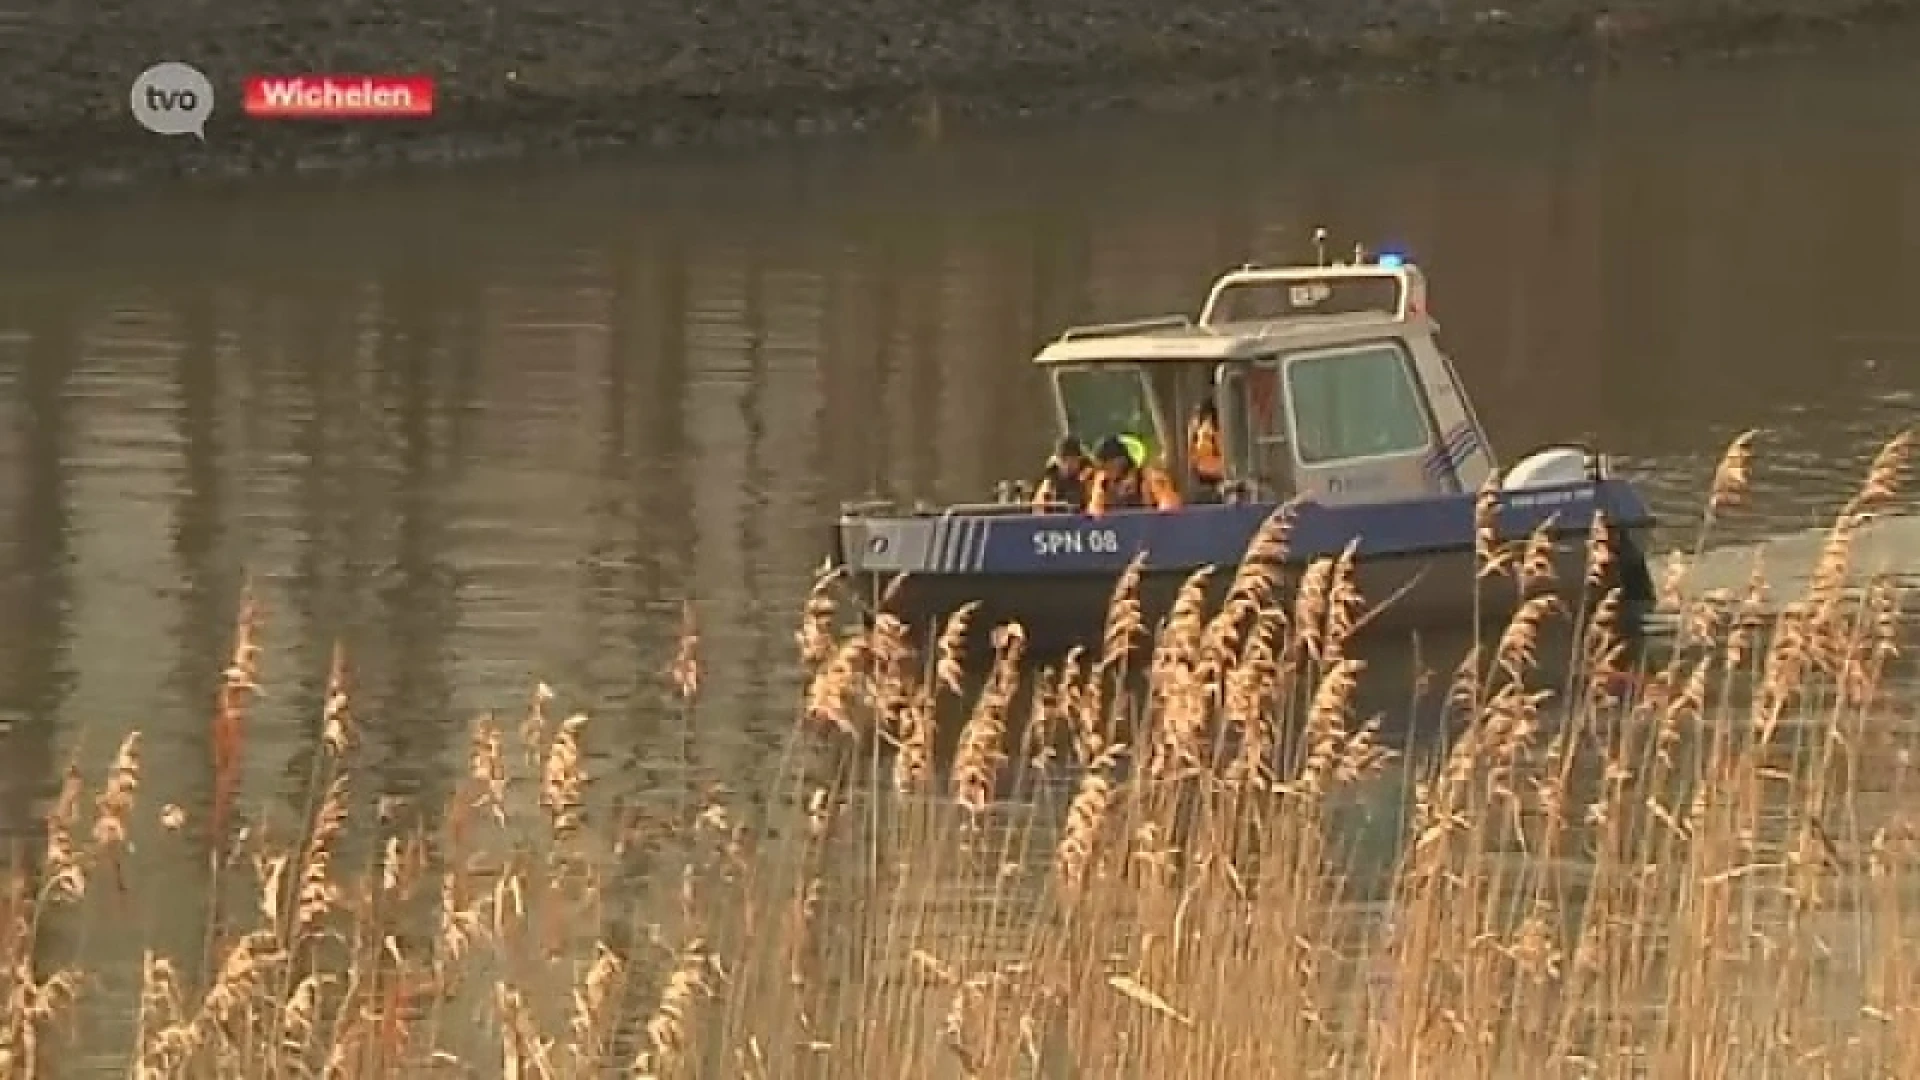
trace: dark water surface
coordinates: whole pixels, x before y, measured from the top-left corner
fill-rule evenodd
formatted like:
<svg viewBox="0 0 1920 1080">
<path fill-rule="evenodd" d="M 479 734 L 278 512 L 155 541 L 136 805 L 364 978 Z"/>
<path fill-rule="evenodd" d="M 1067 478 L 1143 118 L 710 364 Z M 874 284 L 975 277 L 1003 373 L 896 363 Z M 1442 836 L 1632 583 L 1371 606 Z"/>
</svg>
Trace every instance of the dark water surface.
<svg viewBox="0 0 1920 1080">
<path fill-rule="evenodd" d="M 836 147 L 547 173 L 494 173 L 227 194 L 181 193 L 17 209 L 0 221 L 10 253 L 0 271 L 0 830 L 25 829 L 75 748 L 101 762 L 129 726 L 146 733 L 145 804 L 205 805 L 210 775 L 207 717 L 244 575 L 263 603 L 266 698 L 249 739 L 251 797 L 298 788 L 332 642 L 354 656 L 369 758 L 385 789 L 441 796 L 464 769 L 466 720 L 480 708 L 518 709 L 537 679 L 595 717 L 595 770 L 645 788 L 681 753 L 663 685 L 684 599 L 698 603 L 707 666 L 693 749 L 702 767 L 746 783 L 776 752 L 790 718 L 794 617 L 836 502 L 877 489 L 962 498 L 1034 466 L 1050 441 L 1040 386 L 1023 361 L 1062 322 L 1192 309 L 1224 266 L 1299 256 L 1318 223 L 1345 239 L 1403 246 L 1430 271 L 1450 347 L 1505 460 L 1543 442 L 1586 437 L 1618 452 L 1677 526 L 1662 544 L 1682 547 L 1721 448 L 1744 427 L 1767 428 L 1753 503 L 1728 525 L 1728 540 L 1754 541 L 1821 523 L 1851 490 L 1872 451 L 1920 408 L 1920 95 L 1920 61 L 1808 62 L 1585 85 L 1369 97 L 1265 112 L 1115 122 L 914 147 Z"/>
</svg>

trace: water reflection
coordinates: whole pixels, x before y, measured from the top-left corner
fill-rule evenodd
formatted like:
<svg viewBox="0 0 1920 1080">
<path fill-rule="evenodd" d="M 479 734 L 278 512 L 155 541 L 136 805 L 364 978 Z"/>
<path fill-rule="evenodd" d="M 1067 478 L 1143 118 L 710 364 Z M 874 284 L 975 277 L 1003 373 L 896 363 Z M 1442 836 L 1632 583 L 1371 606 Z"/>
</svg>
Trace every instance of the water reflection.
<svg viewBox="0 0 1920 1080">
<path fill-rule="evenodd" d="M 465 403 L 451 397 L 459 382 L 449 377 L 453 353 L 443 342 L 449 306 L 449 281 L 395 269 L 378 288 L 379 331 L 372 349 L 372 367 L 380 376 L 375 400 L 391 441 L 386 513 L 392 524 L 391 552 L 379 567 L 377 622 L 382 632 L 369 651 L 383 660 L 377 676 L 367 684 L 380 710 L 369 723 L 396 790 L 416 791 L 432 802 L 445 776 L 444 762 L 454 701 L 453 637 L 459 616 L 462 571 L 447 557 L 458 521 L 447 505 L 446 492 L 457 484 L 466 448 L 452 444 L 447 420 L 463 411 Z"/>
<path fill-rule="evenodd" d="M 71 445 L 68 374 L 75 343 L 75 317 L 69 308 L 42 295 L 22 319 L 22 334 L 3 347 L 18 363 L 10 372 L 11 424 L 18 440 L 7 443 L 12 457 L 4 469 L 11 511 L 3 539 L 7 549 L 0 589 L 8 599 L 9 616 L 0 626 L 5 652 L 0 664 L 8 679 L 0 688 L 0 712 L 6 723 L 0 742 L 0 829 L 10 836 L 31 829 L 34 813 L 55 782 L 54 750 L 58 726 L 77 673 L 72 669 L 70 607 L 72 602 L 71 501 L 67 460 Z"/>
<path fill-rule="evenodd" d="M 334 283 L 316 283 L 308 290 L 283 292 L 264 299 L 259 319 L 268 335 L 286 342 L 276 353 L 290 368 L 286 398 L 298 403 L 296 415 L 287 419 L 284 436 L 293 464 L 285 527 L 306 540 L 295 547 L 284 581 L 284 610 L 269 613 L 276 624 L 292 619 L 299 635 L 298 653 L 281 660 L 298 673 L 298 701 L 318 709 L 334 637 L 361 623 L 368 609 L 366 568 L 375 564 L 365 536 L 372 521 L 352 511 L 359 473 L 358 454 L 367 444 L 359 428 L 364 424 L 356 398 L 361 366 L 352 339 L 357 321 L 353 288 Z M 382 655 L 371 641 L 358 641 L 353 656 L 362 682 Z M 314 747 L 310 738 L 291 765 L 305 764 Z M 290 632 L 282 625 L 267 640 L 274 641 Z"/>
</svg>

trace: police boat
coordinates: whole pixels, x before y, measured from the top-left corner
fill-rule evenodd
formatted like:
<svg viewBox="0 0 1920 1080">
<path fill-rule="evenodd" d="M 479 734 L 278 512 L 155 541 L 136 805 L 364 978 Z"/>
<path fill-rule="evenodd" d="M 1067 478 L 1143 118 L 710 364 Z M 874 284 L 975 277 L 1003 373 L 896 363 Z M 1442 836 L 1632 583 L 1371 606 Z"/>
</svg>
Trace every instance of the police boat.
<svg viewBox="0 0 1920 1080">
<path fill-rule="evenodd" d="M 995 501 L 935 507 L 873 502 L 843 506 L 834 531 L 832 561 L 868 602 L 868 616 L 885 609 L 923 633 L 971 603 L 975 631 L 1017 621 L 1027 633 L 1030 652 L 1097 642 L 1119 576 L 1136 556 L 1142 560 L 1140 602 L 1148 620 L 1162 619 L 1183 582 L 1200 567 L 1219 567 L 1211 581 L 1221 591 L 1262 525 L 1284 504 L 1293 504 L 1282 577 L 1291 584 L 1309 563 L 1356 545 L 1356 584 L 1373 611 L 1363 634 L 1425 628 L 1470 631 L 1475 619 L 1505 622 L 1521 600 L 1512 583 L 1476 579 L 1476 500 L 1489 476 L 1498 476 L 1493 517 L 1500 542 L 1521 541 L 1543 526 L 1554 542 L 1553 585 L 1570 612 L 1587 601 L 1587 549 L 1596 513 L 1605 515 L 1614 571 L 1601 588 L 1621 587 L 1623 628 L 1636 628 L 1655 602 L 1644 552 L 1656 519 L 1639 493 L 1598 454 L 1580 446 L 1550 446 L 1502 471 L 1437 332 L 1422 271 L 1401 256 L 1357 254 L 1353 263 L 1231 270 L 1214 282 L 1196 319 L 1183 315 L 1067 329 L 1033 358 L 1049 381 L 1060 430 L 1088 442 L 1116 435 L 1181 485 L 1185 503 L 1177 509 L 1126 509 L 1091 515 L 1067 505 L 1037 506 L 1006 483 Z M 1217 413 L 1224 482 L 1202 486 L 1191 474 L 1185 419 L 1208 399 Z"/>
</svg>

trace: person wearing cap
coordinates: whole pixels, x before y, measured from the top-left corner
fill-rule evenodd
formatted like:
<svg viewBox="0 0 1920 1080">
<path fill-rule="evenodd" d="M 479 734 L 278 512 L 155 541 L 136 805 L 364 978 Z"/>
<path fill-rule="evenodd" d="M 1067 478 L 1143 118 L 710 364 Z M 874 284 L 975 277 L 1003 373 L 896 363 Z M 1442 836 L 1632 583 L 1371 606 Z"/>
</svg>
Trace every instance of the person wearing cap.
<svg viewBox="0 0 1920 1080">
<path fill-rule="evenodd" d="M 1110 510 L 1149 507 L 1163 511 L 1179 508 L 1181 502 L 1177 489 L 1162 469 L 1150 464 L 1137 464 L 1125 443 L 1118 437 L 1110 436 L 1102 440 L 1095 452 L 1096 471 L 1088 504 L 1089 513 L 1098 514 Z"/>
<path fill-rule="evenodd" d="M 1038 511 L 1053 503 L 1067 504 L 1076 512 L 1087 507 L 1093 481 L 1093 471 L 1080 441 L 1072 435 L 1066 435 L 1059 442 L 1052 457 L 1047 462 L 1035 494 L 1034 505 Z"/>
</svg>

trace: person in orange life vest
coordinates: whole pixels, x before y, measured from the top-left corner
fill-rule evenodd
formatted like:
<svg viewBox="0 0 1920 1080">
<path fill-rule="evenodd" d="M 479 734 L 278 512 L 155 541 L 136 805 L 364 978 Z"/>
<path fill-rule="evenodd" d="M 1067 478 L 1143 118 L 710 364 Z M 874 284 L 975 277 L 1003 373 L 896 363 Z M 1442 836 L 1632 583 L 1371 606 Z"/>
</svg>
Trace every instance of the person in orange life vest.
<svg viewBox="0 0 1920 1080">
<path fill-rule="evenodd" d="M 1217 497 L 1221 485 L 1225 478 L 1225 463 L 1220 438 L 1218 409 L 1210 395 L 1197 405 L 1188 421 L 1188 459 L 1190 471 L 1200 490 L 1208 497 Z"/>
<path fill-rule="evenodd" d="M 1163 470 L 1151 465 L 1135 465 L 1124 444 L 1119 438 L 1110 436 L 1100 443 L 1094 454 L 1097 470 L 1088 509 L 1090 513 L 1099 514 L 1108 510 L 1151 507 L 1163 511 L 1179 508 L 1181 502 L 1177 489 Z"/>
<path fill-rule="evenodd" d="M 1083 446 L 1075 436 L 1067 435 L 1060 440 L 1053 455 L 1046 464 L 1034 498 L 1035 509 L 1042 509 L 1047 503 L 1064 503 L 1076 511 L 1084 510 L 1088 502 L 1093 484 L 1093 469 L 1086 457 Z"/>
</svg>

